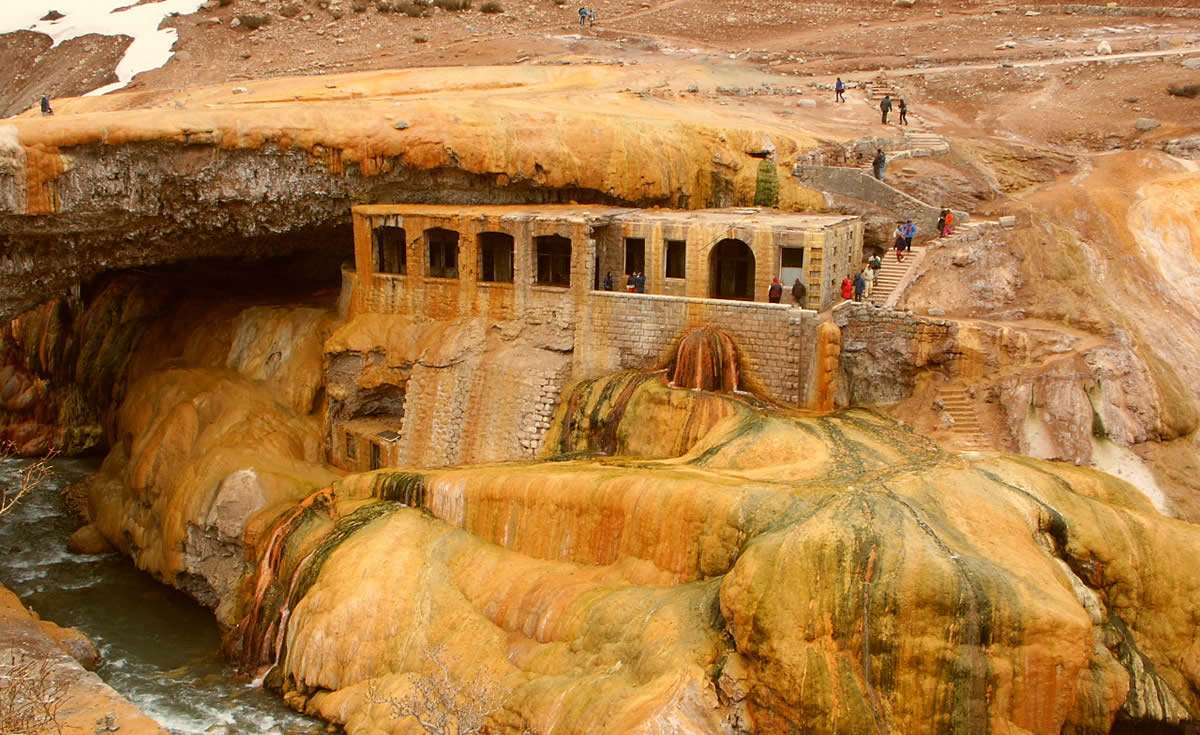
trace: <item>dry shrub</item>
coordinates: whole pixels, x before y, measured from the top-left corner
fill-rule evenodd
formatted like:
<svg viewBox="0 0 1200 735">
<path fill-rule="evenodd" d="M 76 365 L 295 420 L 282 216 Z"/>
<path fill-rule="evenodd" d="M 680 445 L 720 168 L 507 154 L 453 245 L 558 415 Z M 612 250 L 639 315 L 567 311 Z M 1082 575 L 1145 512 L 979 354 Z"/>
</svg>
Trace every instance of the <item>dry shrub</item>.
<svg viewBox="0 0 1200 735">
<path fill-rule="evenodd" d="M 446 11 L 453 12 L 468 10 L 472 7 L 473 0 L 433 0 L 433 5 Z"/>
<path fill-rule="evenodd" d="M 62 728 L 57 718 L 65 694 L 61 685 L 55 680 L 52 663 L 48 660 L 30 658 L 14 653 L 0 665 L 0 733 L 7 735 L 41 735 L 45 733 L 62 733 Z"/>
<path fill-rule="evenodd" d="M 402 697 L 385 696 L 380 693 L 373 682 L 368 685 L 368 698 L 371 703 L 387 705 L 393 718 L 399 721 L 407 721 L 417 724 L 427 735 L 472 735 L 481 731 L 492 712 L 499 708 L 503 699 L 497 685 L 480 673 L 467 682 L 460 682 L 450 675 L 441 645 L 424 650 L 425 655 L 431 665 L 431 672 L 414 675 L 411 680 L 412 690 Z"/>
<path fill-rule="evenodd" d="M 10 511 L 23 497 L 36 490 L 53 476 L 54 472 L 50 461 L 56 453 L 52 451 L 47 457 L 26 464 L 19 472 L 14 486 L 0 486 L 0 516 Z M 13 456 L 12 446 L 0 446 L 0 461 Z"/>
<path fill-rule="evenodd" d="M 482 5 L 480 9 L 482 13 L 489 14 L 497 14 L 505 12 L 501 3 L 490 0 Z"/>
</svg>

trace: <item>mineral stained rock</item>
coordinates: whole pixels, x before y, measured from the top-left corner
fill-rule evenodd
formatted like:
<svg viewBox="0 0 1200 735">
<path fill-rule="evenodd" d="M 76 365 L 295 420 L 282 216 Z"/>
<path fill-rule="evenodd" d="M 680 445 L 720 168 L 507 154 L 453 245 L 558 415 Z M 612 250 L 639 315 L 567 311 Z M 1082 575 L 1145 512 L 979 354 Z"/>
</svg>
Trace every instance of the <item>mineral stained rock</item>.
<svg viewBox="0 0 1200 735">
<path fill-rule="evenodd" d="M 90 496 L 99 527 L 149 569 L 178 583 L 195 572 L 185 529 L 216 527 L 220 539 L 246 553 L 206 557 L 225 572 L 208 571 L 209 588 L 228 631 L 227 646 L 293 705 L 343 725 L 350 733 L 408 732 L 391 708 L 442 671 L 455 683 L 486 681 L 495 699 L 488 720 L 498 732 L 594 732 L 597 721 L 616 732 L 930 732 L 1107 732 L 1116 720 L 1149 725 L 1191 722 L 1197 713 L 1200 651 L 1192 610 L 1200 600 L 1200 576 L 1190 558 L 1200 539 L 1197 526 L 1161 517 L 1137 489 L 1103 473 L 1024 458 L 949 454 L 884 417 L 863 410 L 807 418 L 744 397 L 670 388 L 662 375 L 631 372 L 583 383 L 566 397 L 545 446 L 550 461 L 417 470 L 388 469 L 335 479 L 312 463 L 284 417 L 254 399 L 252 389 L 167 372 L 136 389 L 159 394 L 127 399 L 118 430 L 134 442 L 114 450 Z"/>
</svg>

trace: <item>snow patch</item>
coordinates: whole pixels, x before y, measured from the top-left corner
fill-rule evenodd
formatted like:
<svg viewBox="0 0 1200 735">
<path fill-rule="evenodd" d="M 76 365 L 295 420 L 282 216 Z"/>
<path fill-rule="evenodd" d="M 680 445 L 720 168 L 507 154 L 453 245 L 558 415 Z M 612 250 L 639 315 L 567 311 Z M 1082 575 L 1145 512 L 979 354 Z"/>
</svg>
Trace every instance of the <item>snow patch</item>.
<svg viewBox="0 0 1200 735">
<path fill-rule="evenodd" d="M 162 0 L 136 5 L 137 0 L 4 0 L 0 5 L 0 34 L 27 29 L 50 36 L 55 46 L 74 38 L 90 34 L 130 37 L 134 39 L 115 69 L 118 81 L 89 92 L 88 96 L 104 94 L 125 87 L 137 74 L 163 66 L 172 56 L 177 34 L 174 28 L 159 29 L 163 20 L 172 13 L 184 15 L 197 12 L 204 0 Z M 52 9 L 64 15 L 60 20 L 41 21 Z"/>
</svg>

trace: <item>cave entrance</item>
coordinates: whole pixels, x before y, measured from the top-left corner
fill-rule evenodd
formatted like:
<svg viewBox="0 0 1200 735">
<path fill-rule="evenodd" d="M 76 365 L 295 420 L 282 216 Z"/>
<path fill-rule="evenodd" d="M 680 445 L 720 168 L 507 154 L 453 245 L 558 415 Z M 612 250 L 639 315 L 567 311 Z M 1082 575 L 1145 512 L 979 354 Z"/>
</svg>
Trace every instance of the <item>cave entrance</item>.
<svg viewBox="0 0 1200 735">
<path fill-rule="evenodd" d="M 428 262 L 427 273 L 428 277 L 458 279 L 458 265 L 459 233 L 454 231 L 441 228 L 433 228 L 425 231 L 425 237 L 428 253 Z"/>
<path fill-rule="evenodd" d="M 744 241 L 733 239 L 724 239 L 711 249 L 709 258 L 710 272 L 710 297 L 718 299 L 754 301 L 755 258 L 750 248 Z"/>
<path fill-rule="evenodd" d="M 570 239 L 557 235 L 548 235 L 534 238 L 537 265 L 536 278 L 537 285 L 542 285 L 566 287 L 570 285 L 571 245 Z"/>
<path fill-rule="evenodd" d="M 514 239 L 511 235 L 498 232 L 485 232 L 478 235 L 479 255 L 479 280 L 485 282 L 513 283 Z"/>
<path fill-rule="evenodd" d="M 384 273 L 405 275 L 407 270 L 406 233 L 405 228 L 390 226 L 382 226 L 374 229 L 372 233 L 373 241 L 373 268 L 376 273 Z"/>
</svg>

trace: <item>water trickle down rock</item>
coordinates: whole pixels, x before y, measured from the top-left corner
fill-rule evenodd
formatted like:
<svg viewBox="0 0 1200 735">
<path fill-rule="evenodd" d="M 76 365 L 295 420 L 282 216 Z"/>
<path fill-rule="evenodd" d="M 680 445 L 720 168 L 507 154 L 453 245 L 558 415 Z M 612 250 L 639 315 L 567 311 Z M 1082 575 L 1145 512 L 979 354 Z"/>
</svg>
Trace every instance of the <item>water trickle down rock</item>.
<svg viewBox="0 0 1200 735">
<path fill-rule="evenodd" d="M 741 389 L 741 357 L 737 344 L 727 332 L 710 326 L 705 326 L 690 330 L 681 338 L 670 371 L 672 385 L 676 387 L 727 393 L 736 392 Z"/>
</svg>

